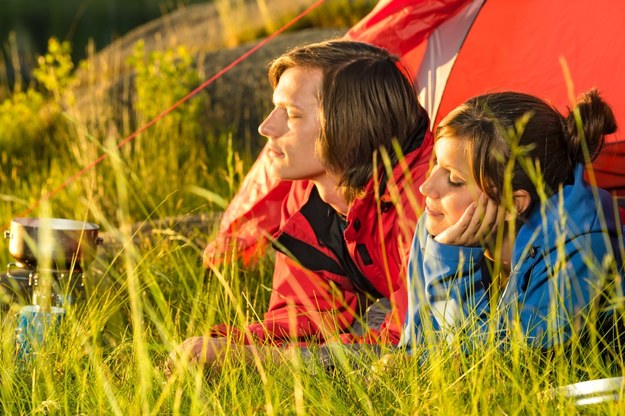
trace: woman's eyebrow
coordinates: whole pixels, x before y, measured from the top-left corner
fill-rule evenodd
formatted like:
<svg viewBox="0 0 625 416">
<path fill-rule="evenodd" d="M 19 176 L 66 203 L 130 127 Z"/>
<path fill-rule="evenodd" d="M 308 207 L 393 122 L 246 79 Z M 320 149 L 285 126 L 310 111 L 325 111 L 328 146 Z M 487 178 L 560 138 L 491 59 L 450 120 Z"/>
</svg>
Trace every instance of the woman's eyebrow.
<svg viewBox="0 0 625 416">
<path fill-rule="evenodd" d="M 448 171 L 462 177 L 463 178 L 467 177 L 469 173 L 462 170 L 448 163 L 441 163 L 440 159 L 437 161 L 439 166 Z"/>
</svg>

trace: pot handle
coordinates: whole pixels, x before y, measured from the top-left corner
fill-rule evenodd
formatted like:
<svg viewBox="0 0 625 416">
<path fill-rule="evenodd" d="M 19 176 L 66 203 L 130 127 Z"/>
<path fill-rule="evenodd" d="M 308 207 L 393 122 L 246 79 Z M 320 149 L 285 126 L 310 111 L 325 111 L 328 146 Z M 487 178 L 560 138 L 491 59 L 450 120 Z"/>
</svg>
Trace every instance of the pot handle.
<svg viewBox="0 0 625 416">
<path fill-rule="evenodd" d="M 97 237 L 95 240 L 95 244 L 98 245 L 102 245 L 104 240 L 103 239 L 102 237 Z"/>
<path fill-rule="evenodd" d="M 15 262 L 12 262 L 7 265 L 7 276 L 12 277 L 12 272 L 11 274 L 12 269 L 22 269 L 25 267 Z M 30 276 L 29 278 L 29 286 L 30 284 Z"/>
<path fill-rule="evenodd" d="M 7 239 L 11 239 L 12 235 L 11 237 L 11 231 L 7 230 L 5 230 L 4 233 L 4 238 Z"/>
</svg>

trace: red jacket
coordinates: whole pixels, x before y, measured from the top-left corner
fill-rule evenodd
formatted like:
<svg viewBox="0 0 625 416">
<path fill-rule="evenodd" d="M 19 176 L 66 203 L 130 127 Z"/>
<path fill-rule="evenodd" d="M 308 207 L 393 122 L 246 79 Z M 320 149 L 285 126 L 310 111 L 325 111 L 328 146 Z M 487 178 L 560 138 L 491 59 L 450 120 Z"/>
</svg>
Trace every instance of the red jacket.
<svg viewBox="0 0 625 416">
<path fill-rule="evenodd" d="M 343 232 L 345 255 L 337 255 L 337 240 L 341 239 L 330 222 L 336 215 L 330 206 L 320 199 L 314 185 L 306 181 L 295 181 L 282 205 L 280 228 L 274 237 L 274 246 L 277 250 L 269 308 L 262 321 L 247 326 L 247 337 L 241 331 L 235 330 L 245 344 L 254 341 L 281 343 L 286 341 L 322 342 L 339 335 L 343 342 L 367 342 L 398 343 L 406 311 L 407 295 L 405 285 L 405 269 L 417 220 L 422 208 L 422 197 L 418 190 L 428 171 L 433 139 L 428 130 L 420 146 L 406 155 L 394 168 L 391 175 L 380 175 L 368 182 L 363 196 L 353 201 L 347 216 L 347 226 Z M 363 296 L 366 291 L 370 296 L 390 298 L 393 308 L 379 331 L 369 331 L 363 338 L 347 333 L 357 313 L 359 297 Z M 233 335 L 233 329 L 224 324 L 213 329 L 213 336 Z M 381 189 L 381 196 L 377 197 L 375 189 Z"/>
</svg>

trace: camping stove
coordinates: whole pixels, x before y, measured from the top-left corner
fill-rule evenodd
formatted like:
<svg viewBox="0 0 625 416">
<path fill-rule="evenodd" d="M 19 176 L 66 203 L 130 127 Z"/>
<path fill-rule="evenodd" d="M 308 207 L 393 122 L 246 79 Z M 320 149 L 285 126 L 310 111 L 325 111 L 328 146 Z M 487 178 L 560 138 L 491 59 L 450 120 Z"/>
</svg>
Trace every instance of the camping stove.
<svg viewBox="0 0 625 416">
<path fill-rule="evenodd" d="M 10 231 L 5 232 L 5 238 L 9 240 L 10 253 L 16 261 L 8 264 L 6 276 L 2 283 L 23 299 L 30 299 L 31 303 L 22 307 L 19 313 L 16 330 L 16 346 L 18 359 L 25 360 L 35 355 L 44 343 L 46 337 L 59 326 L 67 308 L 84 292 L 84 284 L 85 274 L 83 270 L 95 257 L 96 248 L 103 240 L 97 236 L 99 226 L 89 223 L 63 219 L 16 218 L 12 222 Z"/>
<path fill-rule="evenodd" d="M 33 305 L 47 305 L 61 307 L 72 304 L 77 297 L 81 296 L 84 290 L 84 282 L 85 274 L 80 265 L 75 265 L 75 267 L 70 269 L 46 268 L 39 268 L 36 264 L 22 263 L 17 261 L 8 263 L 5 284 L 11 287 L 13 293 L 24 299 L 31 300 Z M 49 288 L 45 287 L 44 283 L 46 277 L 49 277 Z"/>
<path fill-rule="evenodd" d="M 6 278 L 12 286 L 20 291 L 23 299 L 31 299 L 31 304 L 23 306 L 18 314 L 15 332 L 15 339 L 17 356 L 22 362 L 33 357 L 41 348 L 47 335 L 58 328 L 68 306 L 72 305 L 84 290 L 84 274 L 81 267 L 76 267 L 72 270 L 60 270 L 56 268 L 42 268 L 32 263 L 11 262 L 7 266 Z"/>
</svg>

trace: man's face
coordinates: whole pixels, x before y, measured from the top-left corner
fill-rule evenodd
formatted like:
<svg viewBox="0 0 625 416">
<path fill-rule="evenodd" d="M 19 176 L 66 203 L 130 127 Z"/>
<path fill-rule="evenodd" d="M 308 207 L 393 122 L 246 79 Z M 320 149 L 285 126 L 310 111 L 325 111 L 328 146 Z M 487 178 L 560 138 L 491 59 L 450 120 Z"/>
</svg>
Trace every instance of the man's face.
<svg viewBox="0 0 625 416">
<path fill-rule="evenodd" d="M 268 155 L 271 160 L 271 172 L 281 179 L 294 180 L 301 179 L 318 180 L 327 175 L 326 170 L 317 158 L 315 150 L 315 143 L 320 134 L 319 111 L 317 93 L 321 85 L 322 77 L 322 70 L 298 67 L 294 67 L 286 70 L 281 76 L 273 94 L 274 109 L 259 126 L 259 133 L 268 138 Z"/>
</svg>

